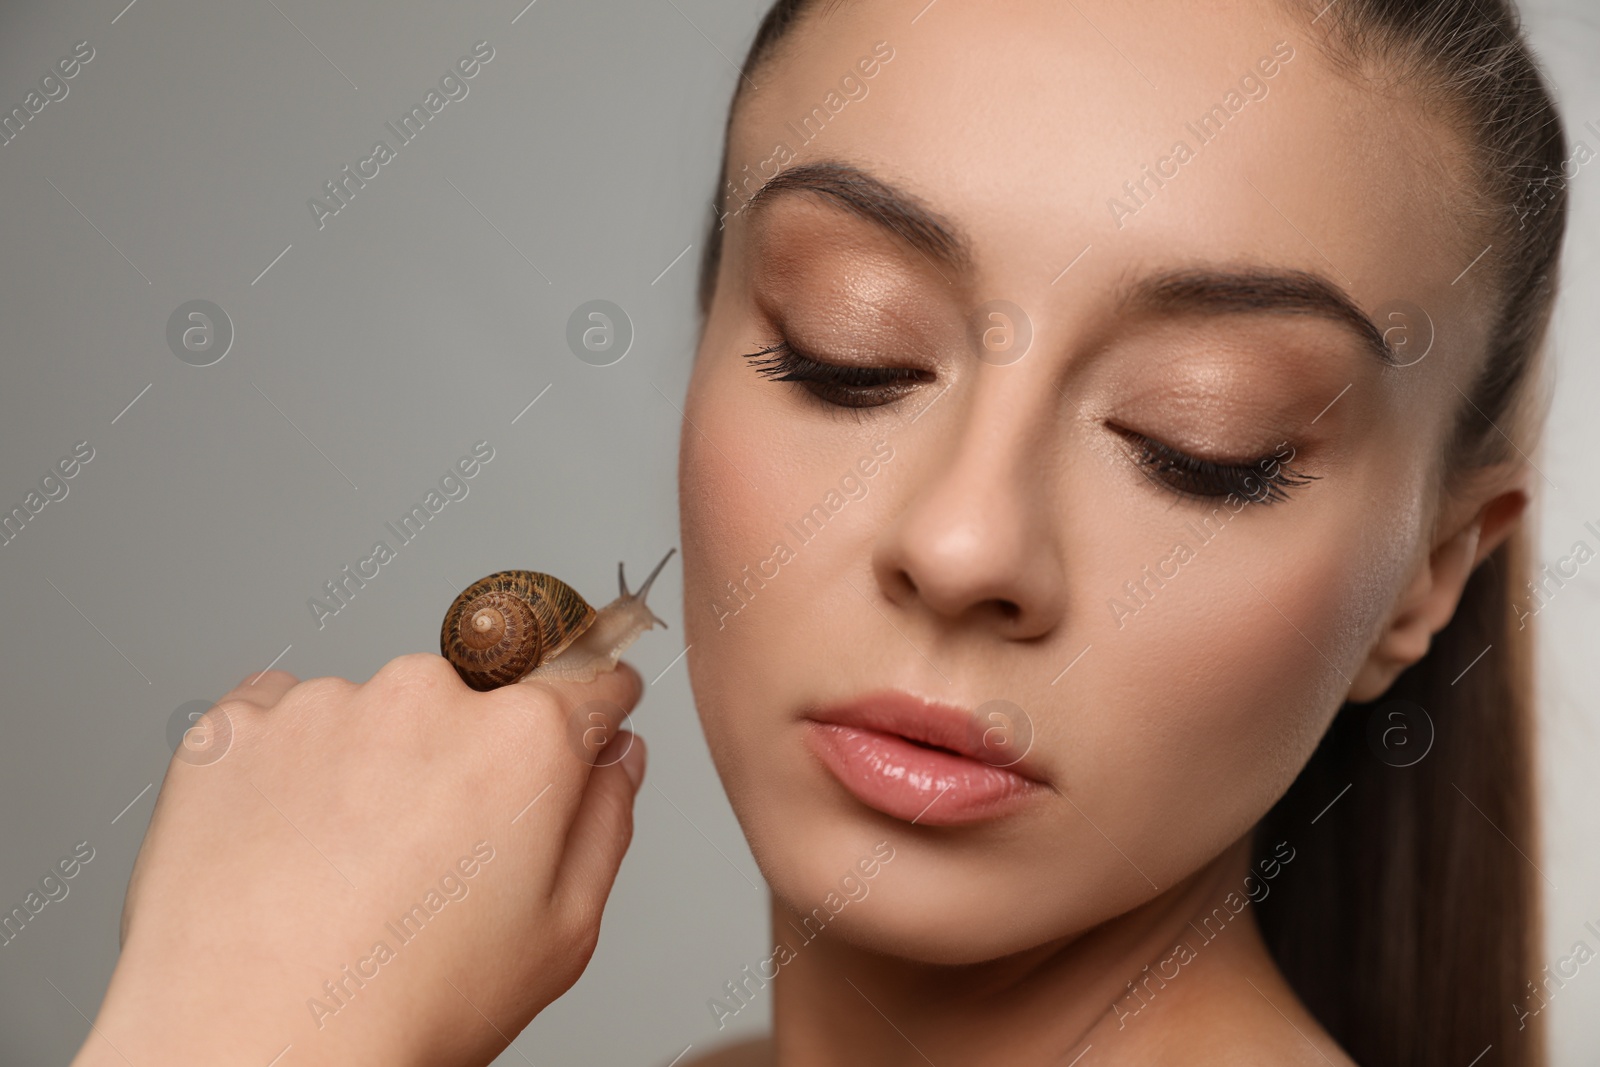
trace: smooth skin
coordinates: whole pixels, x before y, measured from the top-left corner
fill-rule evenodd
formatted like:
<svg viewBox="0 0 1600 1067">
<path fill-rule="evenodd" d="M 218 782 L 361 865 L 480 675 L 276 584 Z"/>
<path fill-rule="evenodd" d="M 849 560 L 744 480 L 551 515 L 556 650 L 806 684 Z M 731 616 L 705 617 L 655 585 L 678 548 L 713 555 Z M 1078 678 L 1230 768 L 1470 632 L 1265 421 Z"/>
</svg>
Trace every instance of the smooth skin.
<svg viewBox="0 0 1600 1067">
<path fill-rule="evenodd" d="M 576 981 L 595 948 L 603 906 L 632 834 L 632 803 L 645 770 L 645 745 L 619 726 L 643 690 L 638 674 L 626 663 L 586 684 L 528 680 L 483 694 L 469 689 L 439 655 L 412 654 L 393 659 L 364 684 L 328 677 L 301 682 L 279 670 L 240 682 L 207 716 L 226 715 L 232 734 L 227 752 L 213 764 L 172 761 L 133 873 L 124 911 L 122 956 L 77 1067 L 119 1064 L 263 1065 L 292 1045 L 285 1064 L 487 1064 L 535 1015 Z M 392 928 L 420 902 L 427 911 L 400 939 Z M 344 983 L 340 1001 L 330 997 L 322 984 Z M 373 958 L 378 941 L 388 944 L 392 959 Z M 314 997 L 334 1010 L 321 1015 L 307 1006 Z"/>
<path fill-rule="evenodd" d="M 1213 942 L 1195 932 L 1204 915 L 1245 894 L 1250 831 L 1296 777 L 1344 700 L 1376 700 L 1452 616 L 1469 573 L 1508 535 L 1529 500 L 1526 464 L 1495 466 L 1446 493 L 1435 457 L 1485 352 L 1487 297 L 1481 239 L 1465 225 L 1470 178 L 1459 139 L 1413 98 L 1346 79 L 1321 57 L 1305 18 L 1276 3 L 1137 5 L 1016 0 L 977 4 L 876 1 L 845 5 L 800 27 L 756 77 L 732 126 L 727 179 L 739 183 L 787 144 L 786 174 L 820 161 L 846 164 L 901 191 L 961 238 L 967 263 L 951 265 L 828 194 L 792 190 L 730 205 L 719 281 L 688 391 L 679 464 L 688 666 L 706 736 L 726 790 L 773 894 L 773 938 L 795 951 L 770 989 L 776 1033 L 710 1063 L 1065 1064 L 1092 1045 L 1087 1063 L 1348 1063 L 1291 991 L 1263 947 L 1248 905 Z M 967 827 L 916 826 L 866 807 L 805 752 L 806 710 L 885 686 L 971 709 L 1004 698 L 1028 713 L 1034 763 L 1053 790 L 1015 814 Z M 1437 333 L 1427 357 L 1385 367 L 1342 325 L 1316 314 L 1144 312 L 1119 300 L 1124 285 L 1170 269 L 1240 267 L 1315 273 L 1374 318 L 1397 299 L 1425 309 Z M 1316 480 L 1222 518 L 1205 543 L 1193 531 L 1224 502 L 1179 494 L 1144 467 L 1119 430 L 1133 430 L 1201 459 L 1233 463 L 1293 446 L 1292 468 Z M 781 339 L 826 364 L 920 371 L 920 380 L 890 401 L 854 409 L 798 383 L 768 380 L 744 357 Z M 1009 300 L 1031 321 L 1032 346 L 1012 363 L 979 359 L 968 329 L 975 308 Z M 813 942 L 795 932 L 879 840 L 896 856 Z M 894 50 L 858 97 L 803 145 L 795 127 L 881 41 Z M 1133 213 L 1108 208 L 1182 139 L 1194 153 Z M 1265 86 L 1204 146 L 1188 128 L 1248 75 Z M 1181 543 L 1194 554 L 1133 606 L 1124 590 Z M 1123 998 L 1183 941 L 1198 955 L 1142 1000 Z M 882 440 L 894 453 L 868 477 L 857 464 Z M 826 526 L 802 540 L 793 531 L 820 502 Z M 1319 847 L 1312 825 L 1284 853 Z"/>
<path fill-rule="evenodd" d="M 771 988 L 775 1033 L 698 1060 L 704 1064 L 961 1064 L 1090 1063 L 1349 1064 L 1277 972 L 1247 906 L 1134 1015 L 1125 1000 L 1133 983 L 1246 883 L 1251 829 L 1296 777 L 1344 699 L 1377 700 L 1451 617 L 1469 575 L 1511 532 L 1529 501 L 1529 470 L 1518 462 L 1445 486 L 1435 456 L 1485 351 L 1488 262 L 1462 274 L 1486 243 L 1467 226 L 1468 174 L 1461 141 L 1413 98 L 1345 79 L 1319 56 L 1306 20 L 1273 3 L 1120 5 L 1103 2 L 863 0 L 806 25 L 759 75 L 731 130 L 729 180 L 790 142 L 791 163 L 841 161 L 896 187 L 962 236 L 970 257 L 958 270 L 824 196 L 791 191 L 728 218 L 722 268 L 688 391 L 679 466 L 688 668 L 712 756 L 772 893 L 773 940 L 786 939 L 879 841 L 895 849 L 870 888 L 785 963 Z M 541 683 L 471 694 L 436 656 L 403 656 L 365 684 L 271 674 L 223 701 L 237 734 L 228 757 L 209 767 L 172 764 L 129 892 L 125 951 L 80 1063 L 264 1064 L 291 1042 L 293 1063 L 483 1064 L 581 972 L 626 839 L 636 777 L 574 757 L 564 733 L 574 708 L 597 696 L 631 708 L 639 682 L 627 668 L 583 687 Z M 889 686 L 968 708 L 1002 697 L 1026 709 L 1045 791 L 1018 812 L 968 826 L 920 826 L 867 808 L 806 751 L 806 708 Z M 1117 299 L 1122 284 L 1166 269 L 1223 265 L 1316 273 L 1370 314 L 1399 298 L 1425 309 L 1437 333 L 1425 360 L 1384 367 L 1344 328 L 1310 313 L 1136 313 Z M 1220 463 L 1294 449 L 1293 469 L 1315 478 L 1274 503 L 1246 505 L 1130 617 L 1109 606 L 1220 503 L 1176 493 L 1141 464 L 1125 429 Z M 426 932 L 317 1031 L 304 1003 L 480 840 L 496 854 Z M 798 383 L 769 381 L 744 356 L 782 335 L 825 362 L 921 371 L 906 392 L 878 406 L 831 407 Z M 1295 53 L 1218 135 L 1121 224 L 1106 205 L 1161 156 L 1280 41 Z M 857 494 L 740 604 L 726 593 L 883 440 L 894 449 Z M 1002 366 L 978 359 L 966 331 L 974 307 L 997 298 L 1024 308 L 1033 332 L 1026 355 Z M 789 132 L 882 40 L 894 49 L 869 86 L 805 145 Z M 1287 850 L 1318 848 L 1312 827 Z"/>
</svg>

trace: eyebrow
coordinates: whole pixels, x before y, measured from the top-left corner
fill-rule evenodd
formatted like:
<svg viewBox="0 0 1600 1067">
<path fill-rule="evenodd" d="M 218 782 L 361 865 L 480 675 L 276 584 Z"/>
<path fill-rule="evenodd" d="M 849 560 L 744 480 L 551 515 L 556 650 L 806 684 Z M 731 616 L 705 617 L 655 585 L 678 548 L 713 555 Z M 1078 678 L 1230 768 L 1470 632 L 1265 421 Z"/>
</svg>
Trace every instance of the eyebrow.
<svg viewBox="0 0 1600 1067">
<path fill-rule="evenodd" d="M 1335 283 L 1316 272 L 1254 265 L 1177 267 L 1123 281 L 1116 300 L 1127 311 L 1154 314 L 1297 314 L 1315 316 L 1346 328 L 1383 365 L 1398 365 L 1400 361 L 1376 323 Z M 787 168 L 765 182 L 744 206 L 753 216 L 784 194 L 811 192 L 825 197 L 836 205 L 900 238 L 936 266 L 970 275 L 975 261 L 971 243 L 959 226 L 912 195 L 854 165 L 838 161 L 818 161 Z"/>
<path fill-rule="evenodd" d="M 960 274 L 971 273 L 974 261 L 970 243 L 957 225 L 911 195 L 853 165 L 835 161 L 820 161 L 787 168 L 765 182 L 743 207 L 754 215 L 782 194 L 806 192 L 820 194 L 842 208 L 899 237 L 934 263 Z"/>
<path fill-rule="evenodd" d="M 1144 276 L 1123 287 L 1120 298 L 1124 308 L 1145 313 L 1175 315 L 1194 313 L 1219 315 L 1259 313 L 1311 315 L 1344 327 L 1383 365 L 1399 365 L 1399 358 L 1386 342 L 1383 331 L 1336 284 L 1318 273 L 1300 270 L 1247 265 L 1230 267 L 1198 267 L 1176 268 Z"/>
</svg>

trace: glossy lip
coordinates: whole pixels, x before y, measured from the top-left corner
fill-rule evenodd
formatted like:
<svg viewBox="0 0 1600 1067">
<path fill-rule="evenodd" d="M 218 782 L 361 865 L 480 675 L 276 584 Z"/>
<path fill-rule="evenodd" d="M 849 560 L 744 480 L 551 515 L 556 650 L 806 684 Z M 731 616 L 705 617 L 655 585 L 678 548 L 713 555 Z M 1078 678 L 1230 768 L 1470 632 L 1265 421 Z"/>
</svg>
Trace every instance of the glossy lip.
<svg viewBox="0 0 1600 1067">
<path fill-rule="evenodd" d="M 996 766 L 982 742 L 983 732 L 974 712 L 915 697 L 897 690 L 882 690 L 824 707 L 806 709 L 806 742 L 811 751 L 859 801 L 887 815 L 922 825 L 959 825 L 995 818 L 1014 811 L 1048 787 L 1029 767 L 1026 758 L 1006 766 Z"/>
</svg>

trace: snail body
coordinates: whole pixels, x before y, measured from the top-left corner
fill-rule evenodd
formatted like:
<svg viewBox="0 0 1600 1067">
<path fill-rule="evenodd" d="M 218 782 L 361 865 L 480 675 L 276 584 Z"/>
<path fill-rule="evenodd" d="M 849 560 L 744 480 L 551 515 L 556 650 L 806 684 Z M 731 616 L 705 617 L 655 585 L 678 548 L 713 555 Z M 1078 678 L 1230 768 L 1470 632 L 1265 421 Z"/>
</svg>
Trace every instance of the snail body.
<svg viewBox="0 0 1600 1067">
<path fill-rule="evenodd" d="M 650 611 L 644 602 L 651 585 L 675 550 L 671 548 L 635 594 L 628 590 L 622 562 L 618 566 L 620 596 L 597 610 L 569 585 L 549 574 L 524 570 L 500 571 L 478 580 L 461 592 L 447 611 L 441 629 L 441 652 L 469 687 L 483 692 L 533 676 L 586 681 L 615 666 L 623 651 L 646 629 L 668 625 Z"/>
</svg>

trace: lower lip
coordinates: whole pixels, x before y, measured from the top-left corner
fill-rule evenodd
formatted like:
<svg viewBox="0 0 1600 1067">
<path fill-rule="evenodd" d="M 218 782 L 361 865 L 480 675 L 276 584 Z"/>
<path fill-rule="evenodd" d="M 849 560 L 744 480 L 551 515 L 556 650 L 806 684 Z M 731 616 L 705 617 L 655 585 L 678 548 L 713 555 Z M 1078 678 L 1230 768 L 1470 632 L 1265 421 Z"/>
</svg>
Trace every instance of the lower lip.
<svg viewBox="0 0 1600 1067">
<path fill-rule="evenodd" d="M 851 793 L 868 806 L 896 818 L 923 825 L 959 825 L 996 817 L 1014 810 L 1038 790 L 1038 784 L 1012 771 L 944 750 L 922 747 L 897 734 L 812 720 L 807 723 L 807 745 Z"/>
</svg>

